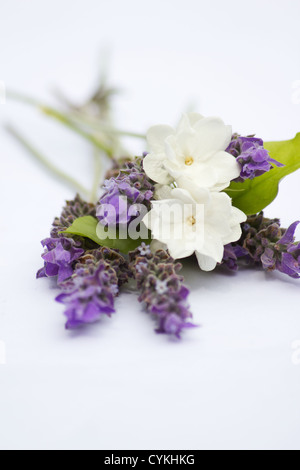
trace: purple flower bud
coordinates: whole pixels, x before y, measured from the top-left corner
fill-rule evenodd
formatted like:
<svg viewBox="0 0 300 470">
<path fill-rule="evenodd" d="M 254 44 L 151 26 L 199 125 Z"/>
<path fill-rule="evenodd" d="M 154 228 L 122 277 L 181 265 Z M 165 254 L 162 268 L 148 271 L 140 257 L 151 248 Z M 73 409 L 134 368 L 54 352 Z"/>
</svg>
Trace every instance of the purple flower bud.
<svg viewBox="0 0 300 470">
<path fill-rule="evenodd" d="M 300 222 L 298 221 L 296 221 L 287 229 L 284 235 L 278 242 L 278 244 L 283 245 L 290 244 L 288 243 L 293 243 L 295 234 L 295 232 Z"/>
<path fill-rule="evenodd" d="M 234 156 L 241 166 L 241 172 L 240 177 L 235 180 L 237 182 L 242 182 L 248 179 L 253 179 L 271 170 L 273 164 L 279 167 L 285 166 L 271 158 L 268 152 L 264 147 L 263 140 L 255 137 L 242 137 L 238 134 L 234 134 L 231 142 L 226 151 Z"/>
<path fill-rule="evenodd" d="M 263 268 L 268 270 L 272 270 L 275 269 L 276 264 L 276 260 L 274 250 L 271 249 L 273 248 L 266 248 L 264 252 L 261 256 L 261 260 Z"/>
<path fill-rule="evenodd" d="M 46 249 L 42 257 L 44 261 L 44 268 L 38 271 L 37 278 L 58 276 L 58 283 L 60 283 L 72 276 L 74 262 L 84 254 L 84 250 L 78 246 L 74 240 L 70 238 L 48 238 L 41 242 Z"/>
<path fill-rule="evenodd" d="M 229 269 L 233 271 L 237 271 L 238 269 L 238 262 L 239 258 L 243 258 L 246 254 L 247 256 L 247 251 L 242 247 L 236 244 L 229 244 L 224 247 L 224 252 L 222 264 L 223 264 Z"/>
<path fill-rule="evenodd" d="M 300 269 L 299 268 L 299 259 L 295 258 L 291 253 L 287 252 L 288 253 L 282 253 L 281 260 L 278 260 L 276 267 L 281 272 L 288 275 L 293 278 L 299 278 Z"/>
</svg>

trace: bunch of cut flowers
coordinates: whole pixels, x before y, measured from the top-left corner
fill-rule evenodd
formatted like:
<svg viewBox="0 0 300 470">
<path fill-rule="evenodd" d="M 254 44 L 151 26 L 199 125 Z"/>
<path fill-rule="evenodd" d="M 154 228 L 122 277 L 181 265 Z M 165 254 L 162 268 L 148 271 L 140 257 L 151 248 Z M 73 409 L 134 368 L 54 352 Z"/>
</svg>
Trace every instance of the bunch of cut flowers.
<svg viewBox="0 0 300 470">
<path fill-rule="evenodd" d="M 48 169 L 77 190 L 77 195 L 65 204 L 59 216 L 54 219 L 49 235 L 41 242 L 44 249 L 42 256 L 43 265 L 37 274 L 38 278 L 55 278 L 59 292 L 55 300 L 63 305 L 67 330 L 96 323 L 103 315 L 110 316 L 115 312 L 115 300 L 127 283 L 134 283 L 144 309 L 155 319 L 156 332 L 181 337 L 183 330 L 195 327 L 189 305 L 189 288 L 183 283 L 181 259 L 195 256 L 202 271 L 212 271 L 222 265 L 232 271 L 238 271 L 239 266 L 255 266 L 268 271 L 277 270 L 293 278 L 300 278 L 300 243 L 295 241 L 296 221 L 287 229 L 281 227 L 279 219 L 267 219 L 262 211 L 277 197 L 279 182 L 286 176 L 300 168 L 300 133 L 292 140 L 277 142 L 266 142 L 253 135 L 243 136 L 235 132 L 218 117 L 205 117 L 196 113 L 184 113 L 176 128 L 166 125 L 156 125 L 150 128 L 145 135 L 115 129 L 111 115 L 111 98 L 115 91 L 102 82 L 89 101 L 78 107 L 64 98 L 59 110 L 55 109 L 23 96 L 11 92 L 10 97 L 37 107 L 44 114 L 72 130 L 91 142 L 94 150 L 94 177 L 91 191 L 87 191 L 81 184 L 54 166 L 13 128 L 9 127 L 10 133 Z M 145 153 L 133 158 L 122 146 L 123 135 L 145 140 Z M 101 175 L 102 161 L 110 158 L 110 168 L 105 177 Z"/>
</svg>

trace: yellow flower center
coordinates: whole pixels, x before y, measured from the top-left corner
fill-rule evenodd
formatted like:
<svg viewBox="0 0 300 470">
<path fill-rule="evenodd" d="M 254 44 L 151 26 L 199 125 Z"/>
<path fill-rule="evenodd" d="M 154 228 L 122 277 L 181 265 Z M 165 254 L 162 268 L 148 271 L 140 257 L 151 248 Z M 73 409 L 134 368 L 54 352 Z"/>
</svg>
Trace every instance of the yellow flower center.
<svg viewBox="0 0 300 470">
<path fill-rule="evenodd" d="M 194 216 L 190 216 L 187 220 L 188 225 L 193 226 L 196 224 L 196 218 Z"/>
<path fill-rule="evenodd" d="M 194 163 L 194 161 L 193 157 L 189 156 L 187 156 L 185 160 L 185 165 L 190 166 Z"/>
</svg>

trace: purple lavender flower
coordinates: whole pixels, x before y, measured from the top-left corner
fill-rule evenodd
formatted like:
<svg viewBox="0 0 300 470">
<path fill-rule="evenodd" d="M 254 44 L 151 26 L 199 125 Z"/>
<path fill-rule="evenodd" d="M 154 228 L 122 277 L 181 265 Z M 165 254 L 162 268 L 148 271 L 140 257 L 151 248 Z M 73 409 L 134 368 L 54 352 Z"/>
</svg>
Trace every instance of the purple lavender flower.
<svg viewBox="0 0 300 470">
<path fill-rule="evenodd" d="M 65 203 L 67 204 L 63 208 L 60 217 L 56 217 L 53 222 L 50 237 L 41 242 L 46 249 L 45 253 L 41 256 L 44 260 L 44 267 L 38 271 L 37 278 L 58 276 L 58 283 L 62 282 L 68 278 L 73 274 L 74 261 L 81 257 L 86 249 L 96 248 L 98 245 L 91 241 L 85 238 L 77 236 L 69 237 L 63 233 L 77 218 L 89 215 L 96 217 L 96 210 L 95 205 L 84 201 L 78 194 L 74 199 Z"/>
<path fill-rule="evenodd" d="M 76 261 L 74 270 L 82 269 L 86 270 L 87 275 L 91 273 L 93 269 L 96 269 L 99 263 L 102 261 L 106 262 L 115 272 L 118 279 L 118 286 L 120 287 L 127 283 L 130 277 L 132 277 L 132 273 L 128 265 L 128 261 L 116 250 L 111 249 L 106 247 L 99 247 L 98 249 L 86 251 L 85 254 Z"/>
<path fill-rule="evenodd" d="M 223 263 L 231 269 L 236 270 L 239 262 L 243 261 L 250 264 L 261 266 L 268 271 L 277 270 L 291 277 L 296 278 L 300 278 L 300 243 L 295 243 L 295 231 L 300 222 L 295 222 L 287 229 L 281 228 L 279 219 L 269 219 L 264 217 L 263 213 L 248 217 L 247 222 L 242 225 L 242 237 L 238 242 L 228 245 L 225 249 Z"/>
<path fill-rule="evenodd" d="M 295 239 L 295 232 L 300 222 L 299 221 L 295 221 L 287 230 L 282 229 L 284 233 L 283 235 L 278 242 L 278 244 L 283 245 L 285 245 L 293 243 Z"/>
<path fill-rule="evenodd" d="M 107 172 L 105 176 L 105 180 L 109 180 L 109 179 L 118 177 L 120 173 L 121 170 L 125 168 L 128 163 L 132 162 L 132 160 L 128 157 L 122 157 L 124 158 L 114 159 L 112 161 L 112 166 Z"/>
<path fill-rule="evenodd" d="M 279 167 L 283 167 L 284 165 L 271 158 L 268 152 L 264 147 L 264 144 L 262 139 L 249 136 L 250 137 L 242 137 L 238 134 L 234 134 L 231 142 L 226 151 L 233 155 L 241 166 L 241 172 L 240 177 L 235 180 L 237 182 L 242 182 L 248 179 L 253 179 L 271 170 L 273 164 Z"/>
<path fill-rule="evenodd" d="M 51 234 L 51 238 L 56 238 L 65 237 L 65 235 L 61 233 L 71 226 L 76 219 L 80 217 L 87 216 L 91 216 L 96 217 L 96 208 L 94 204 L 85 202 L 81 197 L 77 194 L 73 200 L 67 201 L 65 205 L 62 210 L 60 217 L 55 217 L 52 227 Z M 87 243 L 82 238 L 76 237 L 77 241 L 81 240 L 82 243 Z"/>
<path fill-rule="evenodd" d="M 114 269 L 109 266 L 105 261 L 101 260 L 96 267 L 91 267 L 88 271 L 82 267 L 76 270 L 72 278 L 61 285 L 63 292 L 55 299 L 66 306 L 65 315 L 67 318 L 66 329 L 73 329 L 85 324 L 90 324 L 96 322 L 103 315 L 111 316 L 115 311 L 114 306 L 114 299 L 119 290 L 118 285 L 118 278 Z"/>
<path fill-rule="evenodd" d="M 138 289 L 140 292 L 139 301 L 145 304 L 146 310 L 157 318 L 158 324 L 157 333 L 163 333 L 173 335 L 179 338 L 183 329 L 196 326 L 186 320 L 192 318 L 187 301 L 189 290 L 182 283 L 184 279 L 177 274 L 182 267 L 180 263 L 175 263 L 166 251 L 160 250 L 153 255 L 147 245 L 143 244 L 140 248 L 129 254 L 130 265 L 136 279 Z"/>
<path fill-rule="evenodd" d="M 105 194 L 101 197 L 97 211 L 97 216 L 100 222 L 106 225 L 127 224 L 140 214 L 143 205 L 148 212 L 151 207 L 151 202 L 154 192 L 154 187 L 152 183 L 147 177 L 143 169 L 142 160 L 138 158 L 136 161 L 127 163 L 125 169 L 120 172 L 119 176 L 105 181 L 104 186 Z M 110 210 L 112 206 L 113 210 Z"/>
<path fill-rule="evenodd" d="M 274 258 L 277 258 L 276 263 L 276 269 L 283 273 L 288 275 L 293 278 L 300 278 L 300 242 L 295 243 L 295 232 L 300 222 L 298 221 L 290 226 L 286 231 L 281 239 L 276 243 L 275 248 L 277 252 L 277 257 L 275 254 Z M 278 256 L 278 252 L 281 254 Z"/>
<path fill-rule="evenodd" d="M 247 251 L 242 247 L 236 244 L 229 244 L 224 247 L 224 252 L 222 264 L 223 264 L 229 269 L 233 271 L 237 271 L 238 269 L 238 260 L 241 258 L 245 257 L 246 254 L 247 256 Z"/>
<path fill-rule="evenodd" d="M 74 240 L 70 238 L 65 238 L 48 238 L 42 241 L 42 246 L 46 248 L 45 252 L 42 256 L 44 262 L 44 266 L 37 274 L 37 278 L 58 276 L 58 283 L 60 283 L 72 276 L 74 262 L 84 254 L 84 250 L 78 246 Z"/>
<path fill-rule="evenodd" d="M 286 253 L 283 253 L 281 258 L 281 262 L 277 264 L 277 269 L 281 272 L 288 275 L 293 278 L 297 278 L 296 279 L 300 278 L 300 244 L 296 245 L 298 246 L 292 246 L 288 248 Z"/>
</svg>

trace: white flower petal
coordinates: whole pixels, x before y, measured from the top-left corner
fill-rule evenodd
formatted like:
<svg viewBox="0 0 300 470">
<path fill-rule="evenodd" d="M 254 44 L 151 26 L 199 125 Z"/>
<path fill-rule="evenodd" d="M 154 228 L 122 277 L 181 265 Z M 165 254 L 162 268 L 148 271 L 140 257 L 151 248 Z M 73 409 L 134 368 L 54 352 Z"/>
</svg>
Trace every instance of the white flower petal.
<svg viewBox="0 0 300 470">
<path fill-rule="evenodd" d="M 175 260 L 178 259 L 183 259 L 189 257 L 194 254 L 194 249 L 192 248 L 185 247 L 183 244 L 178 242 L 178 240 L 169 240 L 167 244 L 169 253 Z"/>
<path fill-rule="evenodd" d="M 181 172 L 184 174 L 192 181 L 196 183 L 200 187 L 204 188 L 208 188 L 213 191 L 218 183 L 219 171 L 218 173 L 217 169 L 207 162 L 202 163 L 195 163 L 192 167 L 188 167 L 185 171 Z"/>
<path fill-rule="evenodd" d="M 204 119 L 204 116 L 198 113 L 194 112 L 193 112 L 186 113 L 186 114 L 189 120 L 191 126 L 194 127 L 196 123 Z"/>
<path fill-rule="evenodd" d="M 224 235 L 222 240 L 224 245 L 237 241 L 241 238 L 242 232 L 241 226 L 239 225 L 234 225 L 236 226 L 232 226 L 230 232 L 228 236 L 226 236 Z"/>
<path fill-rule="evenodd" d="M 143 167 L 148 177 L 154 181 L 160 184 L 167 184 L 173 181 L 169 174 L 165 169 L 163 165 L 164 160 L 161 154 L 148 154 L 143 161 Z"/>
<path fill-rule="evenodd" d="M 232 242 L 238 241 L 241 237 L 242 234 L 241 225 L 239 225 L 247 220 L 247 216 L 240 210 L 238 208 L 232 207 L 230 221 L 230 234 L 226 237 L 224 234 L 223 241 L 224 245 L 225 245 Z"/>
<path fill-rule="evenodd" d="M 247 215 L 239 209 L 233 206 L 232 208 L 231 219 L 231 225 L 239 224 L 247 221 Z"/>
<path fill-rule="evenodd" d="M 179 200 L 180 201 L 185 204 L 195 204 L 195 201 L 190 192 L 186 189 L 178 188 L 176 188 L 172 190 L 171 194 L 174 198 Z"/>
<path fill-rule="evenodd" d="M 194 133 L 194 128 L 195 124 L 202 120 L 205 117 L 200 114 L 195 112 L 192 112 L 188 113 L 183 113 L 176 130 L 178 135 L 179 134 L 183 132 L 190 132 Z"/>
<path fill-rule="evenodd" d="M 220 152 L 215 153 L 213 157 L 210 160 L 210 164 L 215 167 L 218 173 L 218 181 L 225 183 L 229 186 L 231 180 L 239 177 L 241 172 L 241 166 L 233 156 L 227 152 L 223 151 L 218 151 Z"/>
<path fill-rule="evenodd" d="M 177 180 L 178 187 L 187 191 L 189 191 L 192 197 L 197 203 L 202 204 L 208 204 L 208 203 L 210 199 L 210 194 L 207 188 L 204 188 L 197 184 L 189 178 L 188 178 L 184 176 L 180 176 Z"/>
<path fill-rule="evenodd" d="M 155 189 L 154 198 L 157 200 L 162 200 L 171 198 L 171 194 L 172 190 L 171 186 L 167 185 L 163 185 L 157 184 L 156 186 L 155 184 Z"/>
<path fill-rule="evenodd" d="M 204 242 L 203 245 L 201 249 L 201 253 L 212 258 L 218 263 L 222 262 L 224 251 L 224 244 L 220 236 L 218 236 L 218 233 L 214 232 L 211 227 L 207 226 L 205 228 L 204 238 Z"/>
<path fill-rule="evenodd" d="M 180 164 L 182 165 L 185 161 L 185 152 L 180 146 L 180 144 L 177 137 L 173 135 L 170 136 L 165 139 L 165 158 L 171 162 L 175 164 Z M 185 142 L 189 142 L 189 136 L 185 134 Z"/>
<path fill-rule="evenodd" d="M 198 252 L 196 252 L 196 256 L 201 270 L 208 272 L 214 270 L 217 264 L 217 262 L 212 258 L 208 256 L 202 254 Z"/>
<path fill-rule="evenodd" d="M 164 153 L 165 139 L 170 135 L 174 134 L 174 130 L 171 126 L 165 125 L 155 125 L 157 126 L 153 126 L 148 130 L 147 135 L 147 140 L 150 153 Z"/>
<path fill-rule="evenodd" d="M 189 133 L 194 132 L 193 129 L 193 124 L 192 124 L 188 114 L 187 113 L 183 113 L 176 130 L 176 133 L 177 135 L 183 133 Z"/>
<path fill-rule="evenodd" d="M 195 141 L 195 146 L 194 150 L 196 158 L 203 158 L 205 159 L 211 157 L 215 153 L 221 150 L 226 150 L 231 140 L 232 134 L 232 126 L 226 126 L 220 118 L 209 117 L 201 120 L 196 123 L 194 127 L 196 132 L 197 138 Z"/>
</svg>

